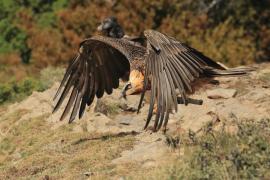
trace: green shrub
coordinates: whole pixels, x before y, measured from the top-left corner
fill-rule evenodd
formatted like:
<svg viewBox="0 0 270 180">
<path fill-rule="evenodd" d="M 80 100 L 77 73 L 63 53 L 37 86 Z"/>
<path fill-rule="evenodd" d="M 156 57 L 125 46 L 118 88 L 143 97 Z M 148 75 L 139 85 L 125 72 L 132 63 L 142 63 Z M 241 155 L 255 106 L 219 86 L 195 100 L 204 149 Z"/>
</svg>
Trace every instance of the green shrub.
<svg viewBox="0 0 270 180">
<path fill-rule="evenodd" d="M 1 104 L 11 99 L 12 95 L 12 88 L 6 84 L 2 84 L 4 85 L 0 85 L 0 104 Z"/>
<path fill-rule="evenodd" d="M 14 78 L 9 77 L 9 79 L 2 81 L 0 85 L 0 105 L 4 103 L 19 101 L 32 94 L 33 91 L 36 91 L 41 92 L 51 87 L 55 82 L 60 81 L 62 80 L 64 73 L 65 68 L 61 68 L 47 67 L 41 71 L 39 76 L 34 76 L 36 77 L 29 76 L 19 81 L 13 80 Z"/>
<path fill-rule="evenodd" d="M 0 85 L 0 105 L 7 102 L 19 101 L 32 94 L 33 91 L 37 91 L 41 92 L 49 88 L 53 85 L 53 83 L 61 80 L 63 76 L 64 72 L 64 68 L 57 68 L 49 67 L 42 70 L 39 77 L 28 77 L 21 80 L 19 82 L 15 81 L 7 82 Z"/>
<path fill-rule="evenodd" d="M 17 83 L 13 82 L 12 85 L 13 89 L 15 94 L 21 96 L 27 96 L 31 95 L 31 94 L 33 90 L 40 91 L 45 90 L 42 87 L 42 86 L 41 82 L 36 79 L 28 77 Z"/>
<path fill-rule="evenodd" d="M 26 78 L 19 82 L 11 82 L 0 85 L 0 104 L 2 104 L 8 102 L 19 101 L 28 96 L 34 91 L 42 91 L 45 89 L 42 85 L 42 84 L 39 80 L 32 78 Z"/>
</svg>

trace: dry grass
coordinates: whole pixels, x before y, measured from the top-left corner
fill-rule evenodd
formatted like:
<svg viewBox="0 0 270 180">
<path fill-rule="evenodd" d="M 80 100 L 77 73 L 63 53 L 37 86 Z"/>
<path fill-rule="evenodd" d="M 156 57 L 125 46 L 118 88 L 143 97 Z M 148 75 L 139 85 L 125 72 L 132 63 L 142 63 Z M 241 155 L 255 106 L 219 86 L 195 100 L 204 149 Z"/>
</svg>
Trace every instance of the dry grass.
<svg viewBox="0 0 270 180">
<path fill-rule="evenodd" d="M 42 179 L 49 176 L 50 179 L 99 179 L 118 179 L 122 177 L 125 179 L 257 179 L 269 179 L 270 145 L 270 119 L 252 120 L 248 121 L 236 118 L 233 122 L 224 120 L 218 123 L 220 128 L 210 127 L 210 123 L 203 127 L 200 135 L 195 135 L 191 132 L 184 134 L 177 134 L 170 139 L 167 143 L 172 147 L 172 151 L 166 154 L 165 158 L 157 160 L 156 166 L 151 166 L 152 161 L 142 162 L 132 162 L 124 164 L 112 164 L 112 160 L 120 157 L 122 152 L 126 150 L 132 150 L 137 140 L 134 135 L 114 136 L 110 134 L 96 134 L 87 132 L 86 124 L 82 124 L 82 131 L 78 132 L 76 129 L 76 123 L 63 125 L 57 129 L 51 130 L 52 124 L 47 121 L 49 114 L 34 118 L 21 118 L 28 112 L 25 110 L 19 110 L 10 114 L 6 114 L 7 109 L 6 105 L 0 107 L 0 179 L 38 179 Z M 231 88 L 237 89 L 240 95 L 247 93 L 246 87 L 257 84 L 266 84 L 269 80 L 269 72 L 267 71 L 260 76 L 257 81 L 252 82 L 252 79 L 232 85 Z M 118 111 L 118 104 L 103 103 L 102 105 L 109 116 L 111 116 Z M 42 76 L 46 79 L 50 79 L 51 76 Z M 169 143 L 180 141 L 177 145 Z M 232 133 L 226 130 L 232 128 Z M 237 127 L 234 132 L 232 127 Z M 49 68 L 48 72 L 52 72 Z M 150 166 L 146 166 L 149 162 Z"/>
<path fill-rule="evenodd" d="M 44 120 L 47 115 L 36 118 L 22 121 L 13 126 L 12 128 L 0 142 L 0 179 L 35 179 L 41 179 L 48 175 L 52 179 L 87 179 L 86 173 L 90 174 L 91 179 L 118 179 L 123 176 L 126 179 L 204 179 L 212 178 L 215 179 L 229 179 L 233 178 L 238 179 L 269 178 L 270 174 L 268 173 L 270 152 L 269 131 L 270 121 L 266 119 L 259 122 L 241 123 L 237 125 L 239 130 L 236 134 L 232 134 L 225 132 L 205 132 L 200 136 L 194 138 L 193 141 L 186 135 L 181 135 L 179 146 L 166 155 L 166 159 L 155 167 L 145 167 L 143 164 L 136 162 L 115 165 L 110 162 L 114 159 L 120 157 L 121 152 L 127 150 L 131 150 L 136 140 L 134 136 L 130 135 L 124 136 L 113 136 L 106 134 L 91 134 L 84 131 L 76 134 L 73 129 L 76 124 L 65 125 L 55 130 L 50 130 L 50 124 Z M 17 115 L 12 115 L 10 120 L 14 122 Z"/>
<path fill-rule="evenodd" d="M 172 148 L 171 152 L 154 166 L 145 166 L 146 163 L 132 162 L 124 164 L 112 164 L 112 160 L 119 157 L 123 151 L 132 149 L 136 140 L 134 135 L 114 136 L 110 134 L 91 134 L 86 131 L 78 132 L 74 131 L 76 124 L 66 124 L 54 130 L 51 129 L 51 124 L 45 120 L 49 115 L 49 113 L 36 118 L 20 120 L 21 116 L 27 112 L 20 110 L 6 117 L 0 116 L 0 130 L 5 133 L 0 142 L 0 179 L 16 179 L 19 177 L 22 179 L 41 179 L 47 177 L 51 179 L 86 179 L 90 177 L 93 179 L 117 179 L 121 177 L 128 179 L 205 179 L 212 178 L 216 179 L 245 178 L 269 178 L 268 168 L 270 168 L 269 163 L 270 152 L 269 131 L 270 123 L 270 119 L 263 119 L 259 121 L 246 121 L 236 120 L 225 125 L 224 127 L 233 123 L 237 126 L 238 131 L 232 134 L 221 129 L 217 131 L 207 123 L 200 136 L 195 135 L 191 137 L 192 133 L 184 134 L 180 134 L 173 137 L 168 143 L 177 139 L 178 144 L 174 147 L 169 144 Z M 9 126 L 10 131 L 3 131 Z"/>
<path fill-rule="evenodd" d="M 125 150 L 131 149 L 135 141 L 135 137 L 131 135 L 120 137 L 110 137 L 93 140 L 83 141 L 79 143 L 74 143 L 83 138 L 89 138 L 93 136 L 101 136 L 103 135 L 91 134 L 84 132 L 80 133 L 76 133 L 72 130 L 74 125 L 66 125 L 56 130 L 50 130 L 50 124 L 45 121 L 45 118 L 49 115 L 45 115 L 40 117 L 21 121 L 9 131 L 1 141 L 0 144 L 0 179 L 14 179 L 18 177 L 29 179 L 41 179 L 47 175 L 53 179 L 57 179 L 61 178 L 68 179 L 76 179 L 87 178 L 84 174 L 86 172 L 92 172 L 94 177 L 109 177 L 117 175 L 117 170 L 116 166 L 111 164 L 111 160 L 119 157 L 121 152 Z M 4 119 L 14 123 L 14 116 L 10 116 L 11 119 Z M 19 120 L 18 115 L 15 119 Z"/>
</svg>

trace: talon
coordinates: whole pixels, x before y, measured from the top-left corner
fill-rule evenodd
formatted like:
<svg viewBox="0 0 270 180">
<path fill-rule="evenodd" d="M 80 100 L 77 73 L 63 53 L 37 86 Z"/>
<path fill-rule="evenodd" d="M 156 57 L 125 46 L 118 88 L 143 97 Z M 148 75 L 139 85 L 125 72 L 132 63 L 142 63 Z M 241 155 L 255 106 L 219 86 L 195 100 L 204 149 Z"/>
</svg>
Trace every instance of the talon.
<svg viewBox="0 0 270 180">
<path fill-rule="evenodd" d="M 119 98 L 119 99 L 124 98 L 126 101 L 126 95 L 127 97 L 126 91 L 131 88 L 131 84 L 129 81 L 123 88 L 121 92 L 121 94 Z"/>
</svg>

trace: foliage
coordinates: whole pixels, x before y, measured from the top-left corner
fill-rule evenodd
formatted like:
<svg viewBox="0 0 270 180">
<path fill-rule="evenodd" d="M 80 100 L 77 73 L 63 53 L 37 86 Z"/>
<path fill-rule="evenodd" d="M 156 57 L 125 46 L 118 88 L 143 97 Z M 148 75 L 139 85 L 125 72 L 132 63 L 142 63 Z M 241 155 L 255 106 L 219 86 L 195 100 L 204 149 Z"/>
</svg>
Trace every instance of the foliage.
<svg viewBox="0 0 270 180">
<path fill-rule="evenodd" d="M 56 12 L 62 9 L 67 6 L 68 2 L 67 0 L 56 0 L 58 1 L 50 0 L 41 1 L 31 0 L 25 0 L 23 1 L 18 1 L 19 4 L 25 8 L 30 10 L 31 13 L 35 20 L 38 25 L 39 26 L 44 28 L 49 27 L 56 27 L 57 25 L 57 20 L 58 20 Z"/>
<path fill-rule="evenodd" d="M 12 51 L 17 51 L 19 52 L 21 56 L 22 62 L 27 63 L 29 63 L 28 62 L 30 58 L 30 54 L 31 50 L 28 48 L 27 43 L 27 35 L 25 31 L 21 29 L 13 22 L 16 17 L 16 13 L 15 15 L 14 12 L 17 12 L 19 8 L 18 4 L 14 1 L 10 1 L 4 0 L 0 2 L 0 10 L 1 8 L 0 15 L 0 54 L 14 52 Z"/>
<path fill-rule="evenodd" d="M 61 68 L 55 68 L 49 67 L 41 71 L 41 73 L 40 77 L 31 77 L 23 78 L 22 80 L 18 81 L 13 81 L 1 84 L 0 85 L 0 105 L 4 103 L 15 101 L 19 101 L 32 94 L 33 91 L 43 91 L 47 89 L 52 86 L 55 81 L 60 81 L 60 77 L 61 79 L 64 72 L 65 71 Z"/>
<path fill-rule="evenodd" d="M 9 77 L 9 81 L 0 83 L 0 105 L 11 102 L 24 100 L 24 98 L 32 94 L 33 91 L 36 91 L 41 92 L 49 88 L 56 82 L 61 80 L 64 74 L 64 68 L 58 67 L 59 68 L 51 67 L 47 67 L 40 72 L 40 75 L 29 75 L 19 79 L 16 79 L 16 77 Z M 1 68 L 0 66 L 0 71 L 5 71 L 5 67 Z M 21 72 L 19 73 L 22 76 Z"/>
<path fill-rule="evenodd" d="M 11 100 L 12 95 L 12 91 L 11 87 L 7 85 L 2 85 L 1 83 L 0 88 L 0 104 L 1 104 L 9 100 L 10 98 Z"/>
<path fill-rule="evenodd" d="M 44 90 L 42 87 L 42 86 L 36 79 L 30 78 L 26 78 L 19 82 L 14 82 L 2 84 L 0 86 L 0 104 L 11 101 L 18 100 L 19 100 L 30 95 L 34 89 L 35 90 L 39 91 Z"/>
<path fill-rule="evenodd" d="M 20 24 L 24 24 L 23 20 L 23 16 L 19 16 L 24 13 L 29 14 L 35 22 L 39 27 L 56 27 L 58 18 L 57 19 L 56 11 L 66 6 L 68 1 L 66 0 L 55 1 L 49 0 L 44 1 L 24 0 L 23 1 L 17 0 L 16 1 L 2 0 L 0 3 L 0 10 L 1 8 L 0 17 L 0 54 L 9 53 L 16 51 L 20 52 L 21 59 L 23 63 L 29 63 L 31 56 L 32 49 L 28 45 L 28 41 L 30 33 L 29 34 L 30 28 L 25 28 Z"/>
<path fill-rule="evenodd" d="M 261 53 L 257 53 L 255 59 L 256 61 L 269 60 L 269 53 L 270 41 L 269 36 L 270 20 L 269 15 L 270 17 L 270 12 L 269 10 L 270 6 L 270 2 L 267 0 L 256 1 L 250 0 L 244 1 L 222 0 L 218 0 L 210 1 L 204 0 L 206 4 L 217 2 L 211 9 L 208 9 L 207 13 L 211 22 L 212 26 L 226 22 L 227 19 L 231 19 L 232 23 L 234 27 L 244 29 L 244 33 L 249 36 L 253 37 L 253 41 L 251 41 L 259 52 Z M 264 37 L 260 36 L 264 33 Z M 263 53 L 260 52 L 263 51 Z"/>
<path fill-rule="evenodd" d="M 173 179 L 268 179 L 270 176 L 269 170 L 270 166 L 270 144 L 269 140 L 270 136 L 270 119 L 263 119 L 258 122 L 252 121 L 240 121 L 235 123 L 238 130 L 236 133 L 230 133 L 222 131 L 215 132 L 211 131 L 204 131 L 203 135 L 196 138 L 192 145 L 186 144 L 182 140 L 182 145 L 186 147 L 184 160 L 177 160 L 173 165 L 173 166 L 167 169 L 169 176 Z"/>
<path fill-rule="evenodd" d="M 154 1 L 150 0 L 140 1 L 118 0 L 120 1 L 108 0 L 87 0 L 83 1 L 79 0 L 46 0 L 42 1 L 28 0 L 1 0 L 0 5 L 0 60 L 1 64 L 12 64 L 15 56 L 20 58 L 21 61 L 29 64 L 29 72 L 33 69 L 41 69 L 48 66 L 55 66 L 61 64 L 66 64 L 72 59 L 78 48 L 79 43 L 85 38 L 89 37 L 96 33 L 96 27 L 102 19 L 108 16 L 116 16 L 127 34 L 132 35 L 141 35 L 144 29 L 153 28 L 170 35 L 196 48 L 216 60 L 232 66 L 264 61 L 270 59 L 270 4 L 269 0 L 255 1 L 250 0 L 246 1 L 242 0 L 237 1 L 229 0 L 184 0 L 180 1 L 176 0 L 166 0 Z M 18 69 L 23 68 L 18 65 Z"/>
</svg>

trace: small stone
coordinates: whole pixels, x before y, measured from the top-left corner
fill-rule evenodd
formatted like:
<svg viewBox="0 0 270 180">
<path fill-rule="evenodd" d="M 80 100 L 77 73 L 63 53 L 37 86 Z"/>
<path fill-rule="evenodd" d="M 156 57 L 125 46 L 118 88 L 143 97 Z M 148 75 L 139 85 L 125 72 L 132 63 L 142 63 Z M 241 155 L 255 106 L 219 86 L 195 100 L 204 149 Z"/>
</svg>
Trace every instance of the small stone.
<svg viewBox="0 0 270 180">
<path fill-rule="evenodd" d="M 95 174 L 92 172 L 84 172 L 84 175 L 88 177 L 92 176 L 93 175 Z"/>
<path fill-rule="evenodd" d="M 17 160 L 22 158 L 22 157 L 21 153 L 17 152 L 14 154 L 13 155 L 14 159 L 18 159 Z"/>
<path fill-rule="evenodd" d="M 83 128 L 81 126 L 77 125 L 78 126 L 74 126 L 73 131 L 76 133 L 82 133 L 83 132 Z"/>
<path fill-rule="evenodd" d="M 157 166 L 158 164 L 156 161 L 152 160 L 147 160 L 147 161 L 143 163 L 142 168 L 149 168 Z"/>
<path fill-rule="evenodd" d="M 236 96 L 237 92 L 237 90 L 233 89 L 229 89 L 217 88 L 219 89 L 209 90 L 205 93 L 207 93 L 207 97 L 211 99 L 228 99 Z"/>
<path fill-rule="evenodd" d="M 134 119 L 134 115 L 130 114 L 132 115 L 118 115 L 116 119 L 117 122 L 118 120 L 119 124 L 126 125 L 131 125 L 135 123 L 136 123 L 136 119 Z"/>
<path fill-rule="evenodd" d="M 125 125 L 130 125 L 131 123 L 131 119 L 129 119 L 125 118 L 127 119 L 122 119 L 120 122 L 120 124 Z"/>
<path fill-rule="evenodd" d="M 121 180 L 126 180 L 126 178 L 122 176 L 118 179 Z"/>
</svg>

